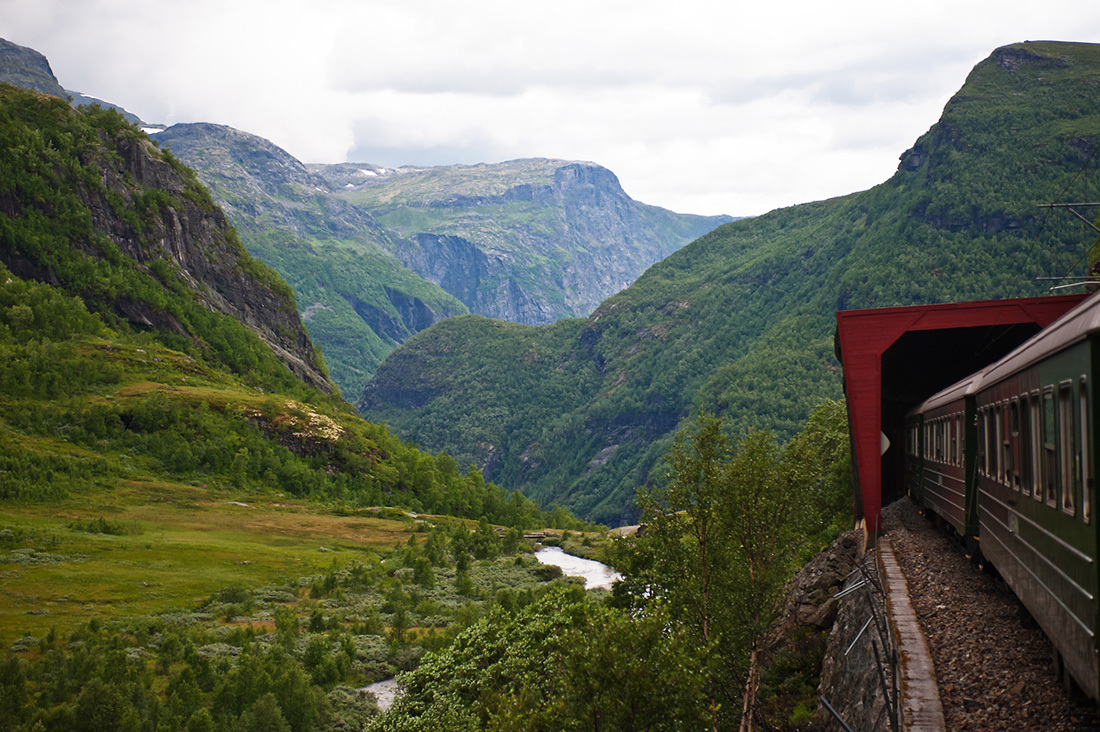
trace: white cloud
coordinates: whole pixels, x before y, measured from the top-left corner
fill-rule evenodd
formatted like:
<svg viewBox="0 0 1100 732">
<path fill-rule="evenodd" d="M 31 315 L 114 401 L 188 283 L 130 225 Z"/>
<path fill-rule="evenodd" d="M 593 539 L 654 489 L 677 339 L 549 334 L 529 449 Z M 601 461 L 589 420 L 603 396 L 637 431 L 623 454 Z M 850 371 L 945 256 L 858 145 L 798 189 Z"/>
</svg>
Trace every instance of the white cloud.
<svg viewBox="0 0 1100 732">
<path fill-rule="evenodd" d="M 150 122 L 211 121 L 263 135 L 306 162 L 360 161 L 391 165 L 489 162 L 532 156 L 593 160 L 613 170 L 634 198 L 681 211 L 742 215 L 861 190 L 890 176 L 900 154 L 932 124 L 972 67 L 999 45 L 1029 39 L 1100 41 L 1100 12 L 1081 0 L 952 2 L 939 0 L 903 5 L 864 0 L 715 3 L 711 0 L 564 0 L 542 5 L 501 0 L 311 0 L 209 0 L 151 4 L 143 0 L 0 0 L 0 36 L 44 52 L 64 86 L 120 104 Z"/>
</svg>

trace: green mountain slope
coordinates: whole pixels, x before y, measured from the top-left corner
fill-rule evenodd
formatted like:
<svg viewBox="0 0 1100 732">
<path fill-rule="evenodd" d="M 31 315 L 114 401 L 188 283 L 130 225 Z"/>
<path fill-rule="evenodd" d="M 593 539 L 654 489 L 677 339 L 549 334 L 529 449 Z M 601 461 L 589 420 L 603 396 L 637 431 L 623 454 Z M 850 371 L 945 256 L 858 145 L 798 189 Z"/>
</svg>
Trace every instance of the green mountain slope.
<svg viewBox="0 0 1100 732">
<path fill-rule="evenodd" d="M 194 174 L 112 110 L 76 110 L 60 99 L 0 84 L 0 502 L 36 502 L 109 493 L 141 481 L 370 505 L 393 505 L 506 523 L 545 522 L 532 502 L 484 482 L 477 470 L 466 476 L 449 456 L 432 456 L 404 444 L 379 425 L 366 423 L 335 394 L 301 324 L 290 288 L 275 272 L 249 256 Z"/>
<path fill-rule="evenodd" d="M 411 335 L 448 316 L 470 312 L 538 325 L 591 311 L 602 299 L 633 281 L 647 266 L 730 218 L 681 215 L 630 200 L 612 173 L 596 165 L 544 160 L 523 160 L 491 165 L 389 169 L 365 164 L 305 165 L 265 139 L 216 124 L 184 124 L 164 130 L 154 138 L 197 171 L 239 231 L 249 251 L 281 273 L 296 291 L 310 332 L 324 350 L 335 379 L 345 393 L 357 395 L 385 356 Z"/>
<path fill-rule="evenodd" d="M 635 280 L 647 267 L 731 218 L 684 215 L 631 200 L 610 170 L 591 163 L 540 159 L 524 159 L 492 164 L 374 170 L 367 174 L 354 165 L 310 166 L 342 191 L 341 196 L 367 210 L 409 242 L 395 251 L 405 265 L 458 297 L 476 314 L 535 325 L 551 323 L 562 318 L 588 315 L 600 302 Z"/>
<path fill-rule="evenodd" d="M 224 126 L 208 124 L 173 125 L 155 136 L 157 142 L 197 170 L 233 223 L 251 253 L 277 270 L 293 287 L 312 337 L 324 350 L 335 382 L 348 394 L 358 394 L 379 363 L 397 345 L 416 332 L 447 316 L 468 312 L 465 306 L 452 296 L 406 269 L 392 254 L 392 234 L 366 213 L 331 195 L 324 180 L 307 170 L 303 164 L 265 139 Z"/>
<path fill-rule="evenodd" d="M 358 408 L 368 418 L 386 421 L 397 433 L 485 467 L 487 476 L 544 501 L 558 501 L 585 516 L 614 524 L 631 519 L 634 488 L 646 482 L 678 425 L 702 406 L 728 416 L 738 425 L 770 428 L 790 437 L 820 399 L 840 395 L 840 372 L 831 347 L 836 309 L 1035 295 L 1051 286 L 1035 278 L 1085 272 L 1089 230 L 1069 215 L 1036 208 L 1052 200 L 1096 201 L 1100 189 L 1093 159 L 1100 143 L 1100 46 L 1049 42 L 1002 47 L 976 67 L 937 123 L 906 152 L 894 177 L 865 192 L 781 210 L 721 227 L 652 267 L 629 288 L 604 302 L 589 318 L 538 329 L 509 329 L 478 319 L 461 319 L 427 329 L 389 357 L 365 390 Z M 543 387 L 548 378 L 569 384 L 568 391 Z"/>
</svg>

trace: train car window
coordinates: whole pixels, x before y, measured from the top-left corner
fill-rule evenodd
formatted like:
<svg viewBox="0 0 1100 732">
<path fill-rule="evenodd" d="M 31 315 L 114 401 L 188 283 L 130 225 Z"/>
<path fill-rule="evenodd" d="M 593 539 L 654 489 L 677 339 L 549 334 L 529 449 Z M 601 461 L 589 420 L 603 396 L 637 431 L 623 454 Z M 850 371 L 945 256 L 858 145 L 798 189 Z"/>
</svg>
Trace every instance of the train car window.
<svg viewBox="0 0 1100 732">
<path fill-rule="evenodd" d="M 1010 483 L 1014 490 L 1020 491 L 1019 436 L 1020 423 L 1019 416 L 1019 402 L 1014 398 L 1010 404 L 1008 412 L 1008 435 L 1005 443 L 1006 469 Z"/>
<path fill-rule="evenodd" d="M 963 417 L 956 415 L 955 420 L 955 465 L 959 466 L 963 464 Z"/>
<path fill-rule="evenodd" d="M 957 417 L 952 416 L 949 420 L 948 427 L 950 435 L 949 448 L 949 463 L 955 466 L 956 462 L 958 438 L 958 432 Z"/>
<path fill-rule="evenodd" d="M 940 419 L 939 425 L 940 439 L 940 458 L 941 462 L 945 463 L 949 462 L 948 453 L 947 424 L 947 418 L 945 417 Z"/>
<path fill-rule="evenodd" d="M 1031 436 L 1031 464 L 1030 473 L 1032 481 L 1032 492 L 1035 500 L 1042 500 L 1043 491 L 1042 484 L 1042 463 L 1041 459 L 1042 451 L 1042 435 L 1041 402 L 1038 391 L 1032 393 L 1030 402 L 1031 414 L 1030 432 Z"/>
<path fill-rule="evenodd" d="M 1092 460 L 1092 452 L 1090 439 L 1089 420 L 1090 415 L 1087 382 L 1086 377 L 1081 377 L 1079 384 L 1079 445 L 1078 458 L 1080 462 L 1080 468 L 1082 491 L 1082 517 L 1085 523 L 1091 523 Z"/>
<path fill-rule="evenodd" d="M 945 464 L 950 462 L 949 449 L 949 419 L 945 417 L 941 419 L 940 427 L 941 433 L 941 442 L 942 460 Z"/>
<path fill-rule="evenodd" d="M 1004 470 L 1005 468 L 1002 452 L 1003 434 L 1003 409 L 1001 405 L 997 405 L 994 409 L 993 415 L 994 423 L 992 433 L 992 451 L 994 459 L 994 474 L 998 482 L 1004 482 L 1005 476 Z"/>
<path fill-rule="evenodd" d="M 935 458 L 937 462 L 943 462 L 943 446 L 942 423 L 942 418 L 938 418 L 935 423 L 934 427 L 935 439 Z"/>
<path fill-rule="evenodd" d="M 989 467 L 986 463 L 986 409 L 982 408 L 978 413 L 978 472 L 985 476 L 989 471 Z"/>
<path fill-rule="evenodd" d="M 1076 438 L 1076 421 L 1074 417 L 1074 402 L 1072 392 L 1072 382 L 1068 381 L 1060 384 L 1058 393 L 1059 427 L 1060 485 L 1062 496 L 1062 510 L 1069 515 L 1074 515 L 1075 511 L 1076 478 L 1077 476 L 1075 456 L 1077 451 Z"/>
<path fill-rule="evenodd" d="M 986 413 L 986 469 L 987 475 L 991 478 L 996 478 L 996 462 L 998 450 L 996 436 L 996 422 L 994 408 L 989 408 Z"/>
<path fill-rule="evenodd" d="M 1053 387 L 1048 387 L 1042 394 L 1043 407 L 1042 414 L 1043 423 L 1042 428 L 1042 453 L 1041 478 L 1046 502 L 1052 506 L 1057 506 L 1057 474 L 1056 451 L 1056 433 L 1057 429 L 1056 414 L 1056 407 L 1054 398 Z"/>
<path fill-rule="evenodd" d="M 1031 416 L 1028 396 L 1025 394 L 1020 397 L 1021 406 L 1020 413 L 1020 442 L 1019 449 L 1021 469 L 1021 484 L 1022 492 L 1026 495 L 1030 494 L 1034 481 L 1032 462 L 1030 455 L 1031 435 Z"/>
</svg>

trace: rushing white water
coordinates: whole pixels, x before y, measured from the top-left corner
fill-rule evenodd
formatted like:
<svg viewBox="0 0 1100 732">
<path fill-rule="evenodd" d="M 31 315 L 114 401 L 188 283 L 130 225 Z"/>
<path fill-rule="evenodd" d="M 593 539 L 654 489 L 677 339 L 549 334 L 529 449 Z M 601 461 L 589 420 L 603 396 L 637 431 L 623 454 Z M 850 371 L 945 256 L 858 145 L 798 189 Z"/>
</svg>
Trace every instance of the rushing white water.
<svg viewBox="0 0 1100 732">
<path fill-rule="evenodd" d="M 400 690 L 395 679 L 391 678 L 361 688 L 360 690 L 371 692 L 375 696 L 378 706 L 381 711 L 386 711 L 394 702 Z"/>
<path fill-rule="evenodd" d="M 585 559 L 568 554 L 558 547 L 545 547 L 535 552 L 535 556 L 540 562 L 560 566 L 565 575 L 585 578 L 585 589 L 601 588 L 610 589 L 614 582 L 621 579 L 621 575 L 608 566 L 596 561 Z"/>
</svg>

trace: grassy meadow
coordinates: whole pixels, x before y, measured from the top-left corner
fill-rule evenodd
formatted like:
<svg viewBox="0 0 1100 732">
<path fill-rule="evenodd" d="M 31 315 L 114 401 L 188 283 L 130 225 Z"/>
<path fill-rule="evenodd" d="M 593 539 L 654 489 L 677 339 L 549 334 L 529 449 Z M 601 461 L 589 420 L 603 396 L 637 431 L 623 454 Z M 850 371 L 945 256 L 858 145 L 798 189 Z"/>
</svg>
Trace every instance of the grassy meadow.
<svg viewBox="0 0 1100 732">
<path fill-rule="evenodd" d="M 52 628 L 67 631 L 90 619 L 155 614 L 196 607 L 224 587 L 255 589 L 311 576 L 365 558 L 372 549 L 387 553 L 396 545 L 405 543 L 416 527 L 413 519 L 398 511 L 364 510 L 341 516 L 323 508 L 264 497 L 210 495 L 209 490 L 180 484 L 134 482 L 109 495 L 79 495 L 56 506 L 4 507 L 0 510 L 0 607 L 0 645 L 8 648 L 18 636 L 43 636 Z M 109 533 L 94 532 L 96 520 L 103 520 Z"/>
</svg>

